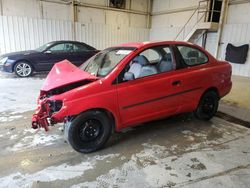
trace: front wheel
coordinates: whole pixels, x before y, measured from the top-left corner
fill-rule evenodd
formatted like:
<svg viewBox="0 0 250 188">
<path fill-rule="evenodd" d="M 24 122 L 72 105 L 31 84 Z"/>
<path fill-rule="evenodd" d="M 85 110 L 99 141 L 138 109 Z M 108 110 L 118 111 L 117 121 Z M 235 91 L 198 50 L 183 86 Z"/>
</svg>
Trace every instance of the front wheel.
<svg viewBox="0 0 250 188">
<path fill-rule="evenodd" d="M 30 76 L 33 72 L 33 68 L 28 62 L 24 61 L 19 61 L 21 62 L 17 62 L 14 68 L 14 71 L 17 76 L 22 77 L 26 77 Z"/>
<path fill-rule="evenodd" d="M 218 106 L 219 98 L 216 92 L 212 91 L 207 91 L 201 98 L 198 106 L 194 113 L 197 118 L 203 120 L 210 120 L 216 113 L 218 109 Z"/>
<path fill-rule="evenodd" d="M 68 130 L 68 140 L 72 147 L 77 151 L 83 153 L 89 153 L 97 150 L 103 147 L 108 140 L 111 134 L 112 128 L 112 123 L 109 117 L 104 113 L 100 111 L 92 110 L 81 114 L 76 117 L 72 122 Z"/>
</svg>

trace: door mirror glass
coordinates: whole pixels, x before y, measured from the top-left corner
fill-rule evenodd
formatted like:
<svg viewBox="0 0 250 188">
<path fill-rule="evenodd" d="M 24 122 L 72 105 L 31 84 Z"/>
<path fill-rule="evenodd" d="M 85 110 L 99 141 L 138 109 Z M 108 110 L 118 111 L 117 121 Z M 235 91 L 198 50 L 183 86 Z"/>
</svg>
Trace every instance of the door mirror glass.
<svg viewBox="0 0 250 188">
<path fill-rule="evenodd" d="M 135 78 L 134 74 L 131 72 L 126 72 L 124 75 L 124 80 L 129 81 L 130 80 L 134 80 Z"/>
</svg>

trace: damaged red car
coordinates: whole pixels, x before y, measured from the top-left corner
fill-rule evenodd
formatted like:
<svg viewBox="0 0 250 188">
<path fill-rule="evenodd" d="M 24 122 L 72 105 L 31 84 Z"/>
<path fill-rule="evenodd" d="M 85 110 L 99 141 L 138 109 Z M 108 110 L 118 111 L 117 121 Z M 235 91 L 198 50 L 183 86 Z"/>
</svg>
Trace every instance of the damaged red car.
<svg viewBox="0 0 250 188">
<path fill-rule="evenodd" d="M 63 122 L 64 124 L 64 130 L 67 140 L 76 151 L 86 153 L 94 151 L 103 147 L 109 138 L 113 131 L 119 131 L 124 128 L 137 125 L 141 123 L 174 115 L 187 112 L 193 112 L 197 118 L 204 120 L 209 120 L 214 116 L 217 110 L 219 100 L 224 96 L 230 92 L 232 86 L 231 77 L 231 68 L 230 64 L 224 61 L 219 61 L 202 48 L 196 45 L 190 43 L 173 41 L 157 42 L 128 43 L 106 49 L 98 53 L 78 68 L 66 60 L 55 64 L 51 71 L 48 75 L 42 88 L 38 100 L 38 108 L 33 116 L 32 125 L 33 128 L 43 127 L 47 132 L 48 126 Z"/>
</svg>

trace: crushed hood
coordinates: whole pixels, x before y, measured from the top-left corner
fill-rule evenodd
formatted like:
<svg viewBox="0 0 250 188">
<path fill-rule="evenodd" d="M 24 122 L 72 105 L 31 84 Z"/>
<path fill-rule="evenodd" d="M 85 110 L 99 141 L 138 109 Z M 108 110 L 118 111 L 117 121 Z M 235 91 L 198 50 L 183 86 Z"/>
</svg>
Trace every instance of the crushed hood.
<svg viewBox="0 0 250 188">
<path fill-rule="evenodd" d="M 80 81 L 87 80 L 95 80 L 98 78 L 80 69 L 71 63 L 67 60 L 63 60 L 63 61 L 56 63 L 51 70 L 48 75 L 41 89 L 43 91 L 49 91 L 56 88 L 73 83 Z"/>
</svg>

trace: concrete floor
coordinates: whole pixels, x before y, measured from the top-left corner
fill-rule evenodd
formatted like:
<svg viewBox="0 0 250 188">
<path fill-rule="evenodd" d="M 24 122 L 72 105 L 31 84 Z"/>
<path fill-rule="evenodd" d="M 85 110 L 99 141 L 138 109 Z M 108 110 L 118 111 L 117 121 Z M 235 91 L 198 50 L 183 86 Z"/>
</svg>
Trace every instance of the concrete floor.
<svg viewBox="0 0 250 188">
<path fill-rule="evenodd" d="M 232 89 L 230 93 L 230 94 L 224 97 L 220 104 L 219 110 L 225 113 L 243 120 L 250 122 L 250 88 L 249 86 L 250 82 L 250 78 L 246 77 L 234 76 L 232 77 L 233 85 Z"/>
<path fill-rule="evenodd" d="M 39 75 L 34 78 L 20 79 L 0 73 L 0 91 L 0 102 L 5 105 L 0 110 L 0 187 L 127 187 L 228 187 L 250 187 L 250 130 L 242 126 L 216 117 L 208 122 L 196 120 L 191 114 L 181 115 L 167 119 L 148 123 L 142 126 L 125 130 L 112 136 L 107 145 L 103 150 L 90 154 L 81 154 L 74 151 L 64 140 L 60 125 L 53 127 L 47 134 L 43 130 L 37 131 L 30 129 L 30 119 L 35 103 L 39 88 L 43 81 L 44 75 Z M 225 109 L 228 104 L 233 106 L 229 95 L 223 102 Z M 240 104 L 236 108 L 241 109 Z"/>
</svg>

